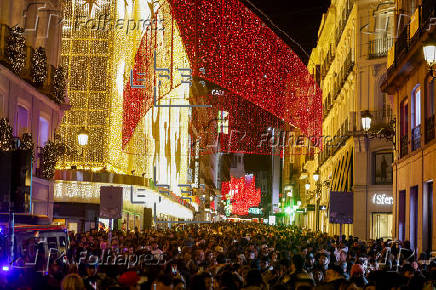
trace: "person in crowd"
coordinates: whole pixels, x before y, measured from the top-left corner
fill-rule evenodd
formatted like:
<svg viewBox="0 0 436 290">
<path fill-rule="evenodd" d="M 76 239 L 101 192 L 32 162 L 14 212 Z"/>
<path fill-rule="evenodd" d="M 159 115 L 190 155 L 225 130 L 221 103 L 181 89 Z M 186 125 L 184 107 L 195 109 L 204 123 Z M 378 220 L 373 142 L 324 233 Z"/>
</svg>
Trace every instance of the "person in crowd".
<svg viewBox="0 0 436 290">
<path fill-rule="evenodd" d="M 109 231 L 103 228 L 82 233 L 68 232 L 70 243 L 64 257 L 52 259 L 48 265 L 44 264 L 38 265 L 48 269 L 48 273 L 38 278 L 35 271 L 31 275 L 24 270 L 16 276 L 18 280 L 2 279 L 1 287 L 13 289 L 25 288 L 32 284 L 34 289 L 188 289 L 200 290 L 221 289 L 227 290 L 246 289 L 413 289 L 432 289 L 436 283 L 436 262 L 422 254 L 417 258 L 409 242 L 374 240 L 365 241 L 353 236 L 330 236 L 325 233 L 313 231 L 292 226 L 273 226 L 264 224 L 238 223 L 226 223 L 174 226 L 170 229 L 162 227 L 143 230 L 136 228 L 130 232 L 126 229 Z"/>
</svg>

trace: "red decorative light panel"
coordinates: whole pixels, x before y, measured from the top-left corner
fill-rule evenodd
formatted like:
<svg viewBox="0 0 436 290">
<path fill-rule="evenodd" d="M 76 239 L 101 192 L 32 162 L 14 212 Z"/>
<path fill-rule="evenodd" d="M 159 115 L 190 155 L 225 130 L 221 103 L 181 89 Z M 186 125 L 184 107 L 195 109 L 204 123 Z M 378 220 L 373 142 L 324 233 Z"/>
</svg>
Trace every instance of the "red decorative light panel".
<svg viewBox="0 0 436 290">
<path fill-rule="evenodd" d="M 230 199 L 230 202 L 232 206 L 232 214 L 239 215 L 243 216 L 248 215 L 249 208 L 254 207 L 258 207 L 261 201 L 261 190 L 255 187 L 255 176 L 252 174 L 244 176 L 238 179 L 233 177 L 231 177 L 230 181 L 222 183 L 221 193 L 224 200 Z"/>
</svg>

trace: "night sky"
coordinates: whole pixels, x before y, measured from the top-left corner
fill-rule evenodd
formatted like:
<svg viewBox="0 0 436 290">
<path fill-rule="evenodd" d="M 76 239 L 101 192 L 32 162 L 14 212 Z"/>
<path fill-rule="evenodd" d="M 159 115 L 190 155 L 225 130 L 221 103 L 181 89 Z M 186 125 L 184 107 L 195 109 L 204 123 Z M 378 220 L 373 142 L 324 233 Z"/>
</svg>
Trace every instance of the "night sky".
<svg viewBox="0 0 436 290">
<path fill-rule="evenodd" d="M 265 17 L 248 3 L 248 1 L 252 3 L 272 20 L 275 25 L 285 32 L 299 44 L 310 55 L 311 49 L 316 46 L 318 28 L 321 21 L 322 14 L 326 12 L 330 4 L 330 0 L 242 0 L 249 7 L 258 15 L 265 20 Z M 301 49 L 282 33 L 267 21 L 265 21 L 268 26 L 272 28 L 300 57 L 307 64 L 308 58 L 305 52 Z"/>
</svg>

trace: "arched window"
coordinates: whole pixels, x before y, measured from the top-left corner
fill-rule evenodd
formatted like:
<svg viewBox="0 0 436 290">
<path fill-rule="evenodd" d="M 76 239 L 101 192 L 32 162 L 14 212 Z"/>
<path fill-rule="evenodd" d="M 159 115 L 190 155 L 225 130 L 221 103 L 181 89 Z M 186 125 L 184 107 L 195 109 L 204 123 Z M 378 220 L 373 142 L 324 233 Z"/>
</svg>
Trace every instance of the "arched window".
<svg viewBox="0 0 436 290">
<path fill-rule="evenodd" d="M 411 102 L 412 108 L 411 113 L 412 145 L 412 150 L 417 150 L 420 146 L 420 140 L 421 134 L 420 130 L 421 120 L 421 89 L 419 84 L 417 85 L 416 85 L 412 92 L 411 97 Z"/>
</svg>

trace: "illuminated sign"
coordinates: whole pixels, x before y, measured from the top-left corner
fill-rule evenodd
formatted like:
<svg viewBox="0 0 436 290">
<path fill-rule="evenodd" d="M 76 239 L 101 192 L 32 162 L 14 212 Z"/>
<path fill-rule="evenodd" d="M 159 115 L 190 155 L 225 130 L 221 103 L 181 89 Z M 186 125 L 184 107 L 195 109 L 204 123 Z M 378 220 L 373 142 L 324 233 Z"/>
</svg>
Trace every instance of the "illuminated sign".
<svg viewBox="0 0 436 290">
<path fill-rule="evenodd" d="M 262 214 L 262 208 L 258 208 L 252 207 L 254 208 L 249 208 L 248 211 L 249 214 L 258 214 L 258 215 Z"/>
<path fill-rule="evenodd" d="M 373 203 L 379 205 L 393 205 L 393 197 L 385 194 L 374 194 L 372 200 Z"/>
<path fill-rule="evenodd" d="M 326 210 L 327 206 L 326 208 L 326 205 L 320 205 L 319 208 L 319 210 Z"/>
</svg>

